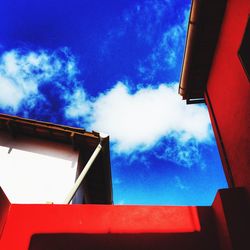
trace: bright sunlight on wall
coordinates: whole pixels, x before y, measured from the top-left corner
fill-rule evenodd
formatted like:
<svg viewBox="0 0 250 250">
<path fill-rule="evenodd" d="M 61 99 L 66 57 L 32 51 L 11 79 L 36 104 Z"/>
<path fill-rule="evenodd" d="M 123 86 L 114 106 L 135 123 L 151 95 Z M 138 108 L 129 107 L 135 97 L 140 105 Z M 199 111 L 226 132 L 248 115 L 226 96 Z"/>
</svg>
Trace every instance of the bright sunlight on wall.
<svg viewBox="0 0 250 250">
<path fill-rule="evenodd" d="M 25 137 L 19 137 L 15 138 L 0 132 L 0 185 L 8 197 L 11 203 L 45 203 L 47 202 L 62 203 L 74 183 L 78 156 L 78 152 L 73 150 L 71 146 L 52 142 Z"/>
</svg>

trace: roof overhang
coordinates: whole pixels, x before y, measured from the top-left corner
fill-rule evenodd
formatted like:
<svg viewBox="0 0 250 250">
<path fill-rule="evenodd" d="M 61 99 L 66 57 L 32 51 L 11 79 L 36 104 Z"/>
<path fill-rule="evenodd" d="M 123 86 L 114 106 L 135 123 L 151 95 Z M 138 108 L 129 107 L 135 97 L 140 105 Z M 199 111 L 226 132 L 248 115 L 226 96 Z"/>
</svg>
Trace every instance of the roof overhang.
<svg viewBox="0 0 250 250">
<path fill-rule="evenodd" d="M 204 94 L 209 74 L 219 35 L 227 0 L 193 0 L 191 8 L 188 27 L 185 50 L 180 82 L 179 89 L 179 93 L 187 103 L 197 103 L 204 102 Z"/>
<path fill-rule="evenodd" d="M 101 138 L 100 134 L 96 132 L 88 132 L 82 129 L 33 120 L 2 114 L 0 114 L 0 130 L 10 134 L 14 137 L 23 136 L 34 137 L 40 139 L 61 143 L 72 145 L 72 148 L 80 152 L 79 153 L 77 171 L 78 176 L 99 143 Z M 112 204 L 112 186 L 110 162 L 109 141 L 109 137 L 102 138 L 102 150 L 92 165 L 75 196 L 73 203 L 109 204 Z"/>
</svg>

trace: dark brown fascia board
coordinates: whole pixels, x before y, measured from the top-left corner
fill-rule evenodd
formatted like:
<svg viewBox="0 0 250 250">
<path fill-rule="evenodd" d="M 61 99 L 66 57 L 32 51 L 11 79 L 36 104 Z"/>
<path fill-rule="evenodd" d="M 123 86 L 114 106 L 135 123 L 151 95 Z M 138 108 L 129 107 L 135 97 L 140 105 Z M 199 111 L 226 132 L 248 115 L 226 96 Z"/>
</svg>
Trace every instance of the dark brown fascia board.
<svg viewBox="0 0 250 250">
<path fill-rule="evenodd" d="M 226 6 L 227 0 L 193 0 L 192 3 L 189 20 L 187 35 L 185 49 L 183 62 L 179 89 L 179 93 L 187 103 L 195 103 L 204 102 L 204 91 L 205 91 L 208 78 L 220 31 Z"/>
<path fill-rule="evenodd" d="M 13 116 L 5 114 L 0 114 L 0 131 L 6 131 L 14 137 L 20 135 L 31 137 L 39 138 L 60 143 L 70 144 L 84 156 L 88 160 L 101 138 L 99 133 L 94 131 L 92 132 L 87 132 L 83 129 L 50 123 Z M 87 203 L 106 204 L 113 204 L 112 189 L 112 183 L 110 159 L 109 142 L 109 137 L 107 137 L 102 140 L 102 148 L 100 156 L 94 163 L 92 172 L 89 178 L 85 180 L 83 191 L 90 186 L 92 189 L 90 195 L 89 194 Z M 94 186 L 91 182 L 98 182 L 98 184 Z M 88 152 L 87 156 L 85 152 Z"/>
<path fill-rule="evenodd" d="M 90 133 L 92 132 L 87 132 L 83 129 L 73 127 L 62 125 L 52 123 L 48 122 L 34 120 L 11 115 L 3 114 L 0 113 L 0 121 L 6 121 L 10 123 L 14 123 L 26 125 L 28 126 L 28 125 L 39 128 L 45 128 L 49 130 L 55 130 L 69 132 L 73 132 L 81 134 L 86 134 L 86 136 L 89 136 L 94 138 L 98 138 L 99 136 L 100 135 L 96 132 Z"/>
<path fill-rule="evenodd" d="M 81 146 L 81 144 L 86 143 L 96 145 L 100 142 L 100 134 L 96 132 L 88 132 L 83 129 L 77 128 L 40 121 L 23 118 L 4 114 L 0 114 L 0 130 L 7 130 L 14 136 L 19 134 L 41 138 L 62 143 L 72 144 L 76 148 Z"/>
</svg>

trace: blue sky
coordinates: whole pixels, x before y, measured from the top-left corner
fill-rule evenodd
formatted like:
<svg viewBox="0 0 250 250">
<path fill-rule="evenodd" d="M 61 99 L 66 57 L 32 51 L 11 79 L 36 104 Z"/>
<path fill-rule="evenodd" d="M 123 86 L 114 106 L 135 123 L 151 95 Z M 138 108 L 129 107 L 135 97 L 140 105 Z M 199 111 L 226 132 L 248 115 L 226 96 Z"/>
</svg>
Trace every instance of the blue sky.
<svg viewBox="0 0 250 250">
<path fill-rule="evenodd" d="M 206 107 L 205 105 L 186 105 L 179 95 L 177 89 L 181 70 L 190 5 L 190 0 L 106 0 L 72 0 L 68 1 L 50 0 L 0 0 L 0 112 L 41 120 L 64 124 L 104 132 L 110 135 L 114 201 L 117 204 L 142 204 L 203 205 L 211 204 L 217 189 L 227 186 L 221 165 Z"/>
</svg>

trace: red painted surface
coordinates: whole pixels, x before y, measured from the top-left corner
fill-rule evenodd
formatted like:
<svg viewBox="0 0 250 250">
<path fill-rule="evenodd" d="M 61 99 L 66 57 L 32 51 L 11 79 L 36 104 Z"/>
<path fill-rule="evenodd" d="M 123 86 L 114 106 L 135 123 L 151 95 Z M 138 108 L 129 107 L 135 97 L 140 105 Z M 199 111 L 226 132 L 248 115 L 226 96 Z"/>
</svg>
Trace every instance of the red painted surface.
<svg viewBox="0 0 250 250">
<path fill-rule="evenodd" d="M 172 207 L 138 206 L 124 206 L 102 205 L 16 205 L 12 204 L 10 208 L 8 216 L 1 239 L 1 249 L 27 249 L 30 239 L 33 234 L 60 233 L 97 234 L 136 234 L 178 232 L 185 233 L 199 231 L 200 229 L 197 212 L 195 207 Z"/>
<path fill-rule="evenodd" d="M 211 219 L 210 208 L 206 207 L 170 206 L 125 206 L 103 205 L 34 205 L 10 204 L 9 210 L 1 210 L 1 219 L 4 213 L 7 215 L 0 241 L 0 249 L 9 250 L 35 250 L 44 249 L 48 250 L 53 249 L 101 249 L 166 249 L 166 245 L 173 249 L 208 249 L 217 249 L 213 247 L 214 245 L 213 228 L 204 224 L 204 222 L 209 225 Z M 0 199 L 2 205 L 6 200 L 2 191 Z"/>
<path fill-rule="evenodd" d="M 236 187 L 246 187 L 250 198 L 250 111 L 250 84 L 238 57 L 238 52 L 250 12 L 250 0 L 228 0 L 221 32 L 210 73 L 207 89 L 211 104 L 209 108 L 211 116 L 211 107 L 212 105 L 217 122 L 219 130 L 225 150 L 225 154 L 221 154 L 223 160 L 227 157 L 228 161 L 233 177 L 234 182 Z M 221 149 L 221 143 L 217 136 L 217 143 Z M 212 116 L 213 127 L 215 128 L 215 122 Z"/>
<path fill-rule="evenodd" d="M 33 235 L 29 250 L 53 250 L 57 249 L 64 250 L 72 249 L 76 250 L 89 249 L 87 250 L 100 249 L 112 249 L 141 250 L 145 249 L 160 250 L 172 249 L 173 250 L 217 250 L 217 244 L 213 221 L 212 212 L 210 207 L 197 207 L 199 217 L 201 226 L 201 231 L 193 232 L 158 232 L 155 229 L 155 232 L 139 233 L 133 233 L 129 232 L 125 233 L 89 234 L 74 234 L 70 233 L 56 234 L 41 234 Z M 168 218 L 162 218 L 163 223 Z M 130 209 L 128 209 L 126 213 L 130 214 Z M 166 211 L 169 207 L 165 207 Z M 159 207 L 155 207 L 156 210 Z"/>
<path fill-rule="evenodd" d="M 243 250 L 250 249 L 249 234 L 249 211 L 246 206 L 246 192 L 242 187 L 237 189 L 226 189 L 218 191 L 218 192 L 213 203 L 213 209 L 217 230 L 218 237 L 218 241 L 220 246 L 220 250 L 232 250 L 236 249 L 239 250 Z"/>
</svg>

